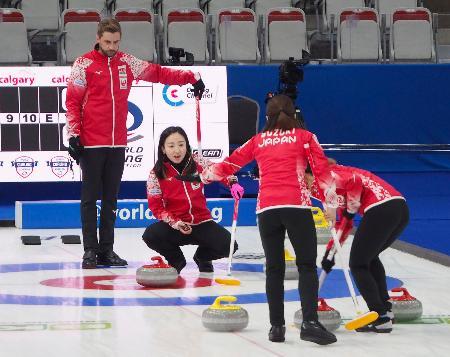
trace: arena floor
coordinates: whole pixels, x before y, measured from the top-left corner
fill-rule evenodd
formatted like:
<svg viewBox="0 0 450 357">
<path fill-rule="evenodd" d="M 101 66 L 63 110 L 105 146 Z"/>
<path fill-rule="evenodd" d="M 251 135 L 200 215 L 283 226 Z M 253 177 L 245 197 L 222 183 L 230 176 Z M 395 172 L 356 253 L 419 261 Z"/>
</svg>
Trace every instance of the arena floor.
<svg viewBox="0 0 450 357">
<path fill-rule="evenodd" d="M 194 247 L 185 247 L 184 251 L 189 262 L 174 289 L 144 289 L 135 282 L 135 270 L 155 254 L 147 248 L 140 237 L 144 229 L 117 229 L 115 250 L 130 263 L 128 268 L 80 270 L 82 251 L 81 245 L 63 245 L 58 236 L 62 234 L 80 234 L 79 230 L 47 230 L 23 231 L 13 228 L 0 228 L 1 253 L 0 258 L 0 357 L 92 356 L 228 356 L 380 356 L 448 356 L 450 348 L 450 303 L 449 268 L 393 249 L 387 250 L 382 256 L 389 278 L 388 287 L 404 286 L 423 303 L 423 319 L 407 324 L 395 324 L 392 334 L 363 334 L 347 331 L 341 326 L 336 332 L 338 342 L 328 346 L 320 346 L 300 340 L 298 331 L 293 322 L 294 313 L 299 307 L 295 281 L 285 281 L 287 331 L 285 343 L 277 344 L 268 341 L 268 311 L 264 291 L 263 258 L 255 259 L 262 251 L 256 227 L 239 227 L 237 235 L 240 249 L 236 254 L 247 256 L 236 260 L 234 274 L 242 283 L 239 287 L 218 285 L 211 280 L 211 276 L 200 276 L 192 259 Z M 249 326 L 238 333 L 219 333 L 206 330 L 201 323 L 201 313 L 219 295 L 234 295 L 250 315 Z M 328 278 L 320 294 L 348 320 L 356 315 L 341 271 L 337 269 Z M 44 238 L 41 246 L 23 246 L 19 235 L 38 233 Z M 226 268 L 226 260 L 215 263 L 216 276 L 224 275 Z M 318 251 L 320 260 L 325 247 L 320 245 Z"/>
</svg>

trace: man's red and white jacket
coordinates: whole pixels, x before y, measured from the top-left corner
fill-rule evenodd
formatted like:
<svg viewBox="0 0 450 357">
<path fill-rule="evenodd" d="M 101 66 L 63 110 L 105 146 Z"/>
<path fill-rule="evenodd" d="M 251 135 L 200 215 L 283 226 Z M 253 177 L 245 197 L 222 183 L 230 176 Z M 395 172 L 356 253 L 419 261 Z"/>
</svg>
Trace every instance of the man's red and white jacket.
<svg viewBox="0 0 450 357">
<path fill-rule="evenodd" d="M 129 54 L 117 52 L 111 59 L 98 51 L 94 50 L 78 58 L 73 64 L 67 88 L 66 105 L 67 129 L 69 136 L 80 136 L 81 144 L 86 147 L 123 147 L 127 145 L 127 133 L 126 122 L 128 110 L 128 97 L 133 80 L 141 80 L 151 82 L 159 82 L 164 84 L 175 85 L 193 84 L 199 79 L 190 71 L 178 70 L 167 68 L 141 60 Z"/>
<path fill-rule="evenodd" d="M 235 151 L 221 163 L 212 165 L 200 175 L 204 183 L 219 180 L 237 171 L 249 162 L 255 159 L 258 163 L 260 178 L 256 212 L 260 213 L 266 210 L 285 207 L 302 208 L 311 208 L 310 194 L 304 178 L 306 168 L 308 163 L 320 184 L 321 192 L 321 200 L 330 207 L 338 207 L 334 190 L 333 179 L 324 153 L 314 134 L 303 129 L 295 128 L 285 131 L 277 129 L 260 133 L 253 137 Z"/>
<path fill-rule="evenodd" d="M 388 183 L 379 177 L 368 171 L 354 167 L 332 164 L 330 167 L 332 174 L 335 178 L 336 187 L 336 191 L 340 208 L 346 209 L 349 213 L 354 214 L 359 213 L 361 216 L 371 208 L 393 199 L 404 199 L 401 193 Z M 316 197 L 319 194 L 316 180 L 314 180 L 311 191 L 312 196 Z"/>
<path fill-rule="evenodd" d="M 204 187 L 203 183 L 192 182 L 187 182 L 176 179 L 178 172 L 169 162 L 164 162 L 167 177 L 164 179 L 158 179 L 153 170 L 150 172 L 147 183 L 147 195 L 149 207 L 156 219 L 163 221 L 171 225 L 174 229 L 178 229 L 177 223 L 183 222 L 195 225 L 212 220 L 211 214 L 206 204 L 206 199 L 203 191 Z M 203 158 L 199 158 L 197 154 L 193 154 L 189 160 L 195 160 L 198 174 L 202 172 L 213 163 Z M 221 180 L 225 185 L 229 186 L 231 177 Z M 185 164 L 187 166 L 190 161 Z"/>
</svg>

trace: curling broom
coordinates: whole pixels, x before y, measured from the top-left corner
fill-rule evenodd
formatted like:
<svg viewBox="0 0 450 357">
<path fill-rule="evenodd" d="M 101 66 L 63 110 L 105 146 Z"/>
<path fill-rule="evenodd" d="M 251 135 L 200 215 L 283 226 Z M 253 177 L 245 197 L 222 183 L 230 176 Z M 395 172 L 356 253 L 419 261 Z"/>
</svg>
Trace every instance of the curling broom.
<svg viewBox="0 0 450 357">
<path fill-rule="evenodd" d="M 237 222 L 239 203 L 239 199 L 235 199 L 234 202 L 233 220 L 232 224 L 231 233 L 230 245 L 228 261 L 227 272 L 227 276 L 222 278 L 216 278 L 215 281 L 220 284 L 227 285 L 236 285 L 234 286 L 240 285 L 240 280 L 232 277 L 231 272 L 232 258 L 234 251 L 234 245 L 236 237 L 236 232 Z"/>
<path fill-rule="evenodd" d="M 347 266 L 344 263 L 343 254 L 341 246 L 339 242 L 339 238 L 334 227 L 331 230 L 332 236 L 337 253 L 343 270 L 346 282 L 348 286 L 353 303 L 355 307 L 356 312 L 358 316 L 344 325 L 347 330 L 354 330 L 361 327 L 365 326 L 374 321 L 379 317 L 378 312 L 372 311 L 362 314 L 351 279 L 349 273 Z M 342 231 L 340 230 L 340 231 L 342 235 Z"/>
</svg>

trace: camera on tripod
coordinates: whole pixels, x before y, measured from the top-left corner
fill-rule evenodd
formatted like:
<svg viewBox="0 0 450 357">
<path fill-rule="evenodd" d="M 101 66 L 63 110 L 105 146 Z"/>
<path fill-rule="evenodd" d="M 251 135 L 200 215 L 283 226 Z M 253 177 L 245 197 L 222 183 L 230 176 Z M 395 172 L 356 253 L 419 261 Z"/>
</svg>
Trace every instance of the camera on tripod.
<svg viewBox="0 0 450 357">
<path fill-rule="evenodd" d="M 266 104 L 274 95 L 281 94 L 288 96 L 295 103 L 298 96 L 298 90 L 297 85 L 303 81 L 304 77 L 304 72 L 303 67 L 310 62 L 310 54 L 306 51 L 302 50 L 302 60 L 295 60 L 291 57 L 280 65 L 279 70 L 279 78 L 278 91 L 274 93 L 271 92 L 267 94 L 265 102 Z M 299 108 L 296 105 L 296 116 L 300 123 L 302 128 L 306 129 L 304 118 Z"/>
<path fill-rule="evenodd" d="M 182 48 L 169 47 L 168 51 L 169 53 L 169 57 L 170 57 L 167 63 L 169 65 L 177 65 L 192 66 L 194 63 L 194 55 L 191 53 L 186 51 Z M 185 61 L 181 61 L 181 58 L 184 58 L 185 56 Z"/>
</svg>

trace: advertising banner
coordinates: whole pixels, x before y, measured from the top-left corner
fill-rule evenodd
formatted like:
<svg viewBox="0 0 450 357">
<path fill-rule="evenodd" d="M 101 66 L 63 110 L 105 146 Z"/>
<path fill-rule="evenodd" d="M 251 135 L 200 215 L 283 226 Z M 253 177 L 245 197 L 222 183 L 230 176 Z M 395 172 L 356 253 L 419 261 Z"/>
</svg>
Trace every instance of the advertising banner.
<svg viewBox="0 0 450 357">
<path fill-rule="evenodd" d="M 26 229 L 76 228 L 81 228 L 80 213 L 80 201 L 75 200 L 71 201 L 16 201 L 15 223 L 17 228 Z M 116 213 L 117 218 L 115 227 L 120 228 L 144 228 L 157 221 L 148 207 L 147 200 L 119 200 Z M 225 198 L 223 199 L 207 199 L 207 205 L 209 210 L 214 221 L 225 226 L 231 226 L 233 213 L 233 208 L 234 200 Z M 252 226 L 256 225 L 256 199 L 252 198 L 247 198 L 240 201 L 238 224 L 242 226 Z M 97 201 L 97 216 L 99 220 L 101 205 Z"/>
<path fill-rule="evenodd" d="M 68 140 L 65 129 L 66 119 L 66 87 L 70 74 L 70 67 L 0 67 L 0 182 L 78 181 L 82 176 L 79 168 L 67 153 Z M 161 131 L 170 125 L 180 125 L 187 131 L 193 149 L 197 148 L 195 105 L 191 85 L 181 86 L 169 86 L 141 81 L 133 83 L 128 102 L 128 114 L 127 119 L 128 143 L 123 181 L 145 181 L 155 161 L 155 152 Z M 200 72 L 207 86 L 201 104 L 203 139 L 203 149 L 215 151 L 213 158 L 218 159 L 228 154 L 228 127 L 226 67 L 188 67 L 191 70 Z"/>
</svg>

